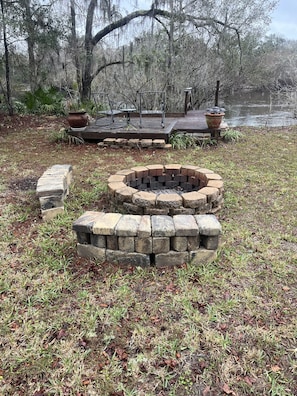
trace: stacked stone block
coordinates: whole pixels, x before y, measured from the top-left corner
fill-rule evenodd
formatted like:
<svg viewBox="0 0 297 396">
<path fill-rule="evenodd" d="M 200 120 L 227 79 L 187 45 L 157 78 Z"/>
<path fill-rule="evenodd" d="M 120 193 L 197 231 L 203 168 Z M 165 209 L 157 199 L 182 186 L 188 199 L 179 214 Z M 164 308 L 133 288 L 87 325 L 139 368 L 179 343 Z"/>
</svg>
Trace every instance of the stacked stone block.
<svg viewBox="0 0 297 396">
<path fill-rule="evenodd" d="M 78 242 L 77 246 L 78 254 L 83 257 L 94 258 L 111 263 L 140 266 L 144 267 L 151 266 L 163 267 L 183 264 L 191 261 L 196 264 L 202 263 L 214 258 L 219 242 L 219 237 L 221 233 L 221 226 L 215 215 L 176 215 L 172 216 L 164 215 L 136 215 L 87 211 L 73 223 L 73 229 L 76 233 Z"/>
<path fill-rule="evenodd" d="M 149 149 L 171 149 L 173 145 L 166 143 L 165 139 L 137 139 L 115 138 L 105 138 L 103 141 L 98 143 L 98 147 L 101 148 L 107 147 L 112 148 L 121 148 L 126 147 L 144 149 L 148 148 Z"/>
<path fill-rule="evenodd" d="M 46 170 L 43 174 L 38 180 L 37 185 L 36 193 L 40 203 L 42 218 L 45 220 L 49 220 L 53 218 L 64 211 L 64 201 L 66 197 L 69 193 L 69 188 L 72 178 L 72 165 L 54 165 Z"/>
<path fill-rule="evenodd" d="M 190 165 L 171 164 L 167 165 L 156 164 L 154 165 L 140 166 L 122 170 L 109 177 L 108 182 L 108 189 L 113 198 L 125 213 L 155 215 L 198 214 L 215 213 L 220 209 L 223 202 L 223 196 L 224 188 L 221 176 L 208 169 Z"/>
</svg>

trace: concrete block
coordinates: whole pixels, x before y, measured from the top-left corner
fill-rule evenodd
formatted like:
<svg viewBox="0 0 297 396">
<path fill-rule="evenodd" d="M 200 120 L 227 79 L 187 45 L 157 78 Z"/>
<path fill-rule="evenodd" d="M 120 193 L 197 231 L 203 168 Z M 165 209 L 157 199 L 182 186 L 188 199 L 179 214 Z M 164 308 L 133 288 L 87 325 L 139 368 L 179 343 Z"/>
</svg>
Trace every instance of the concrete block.
<svg viewBox="0 0 297 396">
<path fill-rule="evenodd" d="M 77 232 L 83 232 L 92 233 L 93 229 L 93 225 L 100 217 L 104 215 L 104 213 L 102 212 L 90 211 L 86 211 L 86 212 L 73 222 L 72 229 Z"/>
<path fill-rule="evenodd" d="M 158 267 L 166 267 L 170 266 L 181 265 L 188 262 L 189 260 L 189 253 L 187 252 L 177 252 L 169 251 L 171 252 L 156 254 L 155 257 L 155 266 Z"/>
<path fill-rule="evenodd" d="M 187 251 L 188 247 L 188 238 L 183 236 L 177 236 L 171 238 L 171 246 L 172 250 L 180 252 L 185 251 Z"/>
<path fill-rule="evenodd" d="M 175 236 L 175 229 L 172 217 L 164 215 L 156 215 L 151 217 L 152 231 L 152 236 L 155 237 L 166 237 Z"/>
<path fill-rule="evenodd" d="M 102 235 L 100 235 L 90 234 L 90 241 L 89 243 L 96 247 L 105 249 L 107 247 L 106 240 L 106 236 Z M 79 242 L 81 243 L 80 240 Z"/>
<path fill-rule="evenodd" d="M 137 205 L 141 206 L 145 208 L 150 207 L 154 207 L 156 202 L 156 194 L 152 192 L 140 191 L 132 195 L 132 202 Z"/>
<path fill-rule="evenodd" d="M 193 251 L 190 252 L 190 256 L 191 264 L 197 265 L 202 264 L 206 264 L 204 263 L 210 262 L 215 260 L 217 256 L 217 251 L 215 250 L 209 250 L 201 248 L 199 250 Z"/>
<path fill-rule="evenodd" d="M 63 213 L 64 211 L 64 206 L 61 207 L 53 208 L 45 210 L 41 210 L 42 219 L 46 221 L 52 220 L 54 218 L 58 215 Z"/>
<path fill-rule="evenodd" d="M 164 208 L 177 208 L 181 206 L 182 206 L 182 198 L 179 194 L 175 193 L 171 193 L 173 194 L 159 194 L 156 199 L 156 203 L 157 207 Z"/>
<path fill-rule="evenodd" d="M 141 216 L 139 215 L 123 215 L 119 220 L 115 228 L 115 235 L 128 237 L 129 236 L 137 236 L 138 229 L 141 221 Z"/>
<path fill-rule="evenodd" d="M 199 249 L 200 245 L 200 235 L 196 235 L 198 236 L 191 236 L 187 237 L 188 245 L 187 250 L 190 251 L 195 251 Z"/>
<path fill-rule="evenodd" d="M 135 251 L 139 253 L 147 254 L 151 254 L 153 252 L 153 248 L 152 237 L 147 237 L 141 238 L 137 237 L 136 239 L 135 237 Z"/>
<path fill-rule="evenodd" d="M 208 236 L 202 235 L 201 238 L 201 245 L 202 245 L 208 250 L 215 250 L 218 248 L 219 244 L 219 237 L 218 235 L 214 236 Z"/>
<path fill-rule="evenodd" d="M 91 235 L 93 234 L 81 232 L 76 232 L 76 236 L 77 236 L 78 243 L 83 244 L 92 244 L 91 241 Z"/>
<path fill-rule="evenodd" d="M 77 247 L 77 252 L 80 257 L 89 258 L 93 258 L 97 259 L 102 262 L 104 262 L 106 259 L 106 250 L 104 249 L 99 248 L 92 245 L 79 244 L 78 242 Z"/>
<path fill-rule="evenodd" d="M 107 249 L 112 250 L 117 250 L 119 249 L 118 244 L 118 237 L 113 235 L 111 236 L 106 236 L 106 245 Z"/>
<path fill-rule="evenodd" d="M 221 225 L 217 219 L 214 215 L 196 215 L 194 216 L 198 225 L 200 235 L 215 236 L 221 234 L 222 230 L 222 229 Z"/>
<path fill-rule="evenodd" d="M 129 266 L 135 266 L 146 267 L 150 266 L 150 256 L 148 255 L 143 254 L 139 253 L 133 253 L 118 251 L 110 250 L 106 250 L 106 260 L 108 263 L 112 263 L 120 265 Z"/>
<path fill-rule="evenodd" d="M 150 216 L 146 215 L 142 215 L 144 216 L 141 216 L 141 220 L 138 229 L 138 236 L 139 238 L 143 238 L 150 237 L 152 232 L 151 229 L 151 220 Z"/>
<path fill-rule="evenodd" d="M 174 217 L 173 215 L 173 220 L 175 228 L 175 235 L 178 236 L 195 236 L 199 234 L 199 231 L 197 223 L 194 217 L 195 216 L 187 215 L 175 215 Z"/>
<path fill-rule="evenodd" d="M 135 237 L 131 237 L 119 236 L 118 239 L 118 248 L 120 251 L 133 252 L 135 251 L 134 238 Z"/>
<path fill-rule="evenodd" d="M 157 254 L 158 253 L 166 253 L 170 251 L 170 238 L 168 237 L 153 237 L 152 245 L 153 253 Z"/>
<path fill-rule="evenodd" d="M 122 216 L 121 214 L 117 213 L 104 213 L 104 215 L 99 217 L 97 221 L 93 224 L 93 233 L 96 234 L 109 235 L 113 235 L 115 234 L 114 230 L 116 225 Z"/>
</svg>

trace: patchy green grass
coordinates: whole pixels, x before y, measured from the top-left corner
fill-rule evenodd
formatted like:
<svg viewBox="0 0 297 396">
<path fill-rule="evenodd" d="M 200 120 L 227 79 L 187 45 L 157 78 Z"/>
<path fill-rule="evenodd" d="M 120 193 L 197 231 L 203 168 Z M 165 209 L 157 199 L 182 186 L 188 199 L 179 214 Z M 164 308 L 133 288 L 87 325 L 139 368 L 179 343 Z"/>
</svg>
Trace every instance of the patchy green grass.
<svg viewBox="0 0 297 396">
<path fill-rule="evenodd" d="M 216 147 L 168 151 L 136 150 L 100 150 L 93 144 L 73 145 L 52 139 L 53 131 L 61 128 L 58 122 L 54 127 L 22 128 L 0 135 L 0 257 L 1 261 L 0 288 L 0 395 L 13 395 L 189 396 L 248 395 L 292 396 L 297 394 L 297 328 L 296 317 L 297 295 L 297 155 L 297 129 L 241 129 L 245 138 L 233 144 L 220 142 Z M 122 268 L 77 257 L 75 236 L 71 230 L 72 222 L 86 210 L 108 210 L 112 207 L 106 195 L 107 177 L 118 169 L 150 163 L 177 163 L 198 165 L 212 169 L 223 176 L 225 183 L 225 204 L 218 216 L 223 228 L 222 242 L 217 259 L 207 265 L 157 269 Z M 69 196 L 65 203 L 65 213 L 49 223 L 43 223 L 39 216 L 39 205 L 34 193 L 37 180 L 47 167 L 58 163 L 68 163 L 74 166 L 74 179 Z"/>
</svg>

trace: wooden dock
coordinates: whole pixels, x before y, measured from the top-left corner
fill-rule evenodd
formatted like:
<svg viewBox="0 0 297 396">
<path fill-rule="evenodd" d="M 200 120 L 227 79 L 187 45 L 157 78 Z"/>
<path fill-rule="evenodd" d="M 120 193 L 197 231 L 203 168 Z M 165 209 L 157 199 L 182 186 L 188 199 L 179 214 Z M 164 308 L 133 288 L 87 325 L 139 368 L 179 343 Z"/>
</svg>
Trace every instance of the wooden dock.
<svg viewBox="0 0 297 396">
<path fill-rule="evenodd" d="M 142 128 L 140 128 L 139 121 L 139 116 L 136 114 L 131 115 L 130 123 L 123 117 L 115 117 L 113 123 L 110 119 L 106 118 L 95 121 L 82 130 L 82 129 L 71 128 L 67 134 L 89 141 L 93 141 L 100 142 L 107 138 L 142 139 L 164 139 L 167 143 L 172 133 L 177 131 L 190 133 L 208 136 L 216 139 L 220 137 L 220 130 L 212 130 L 208 129 L 205 119 L 203 110 L 189 111 L 186 115 L 182 114 L 170 114 L 166 115 L 164 128 L 162 128 L 160 117 L 142 117 Z"/>
</svg>

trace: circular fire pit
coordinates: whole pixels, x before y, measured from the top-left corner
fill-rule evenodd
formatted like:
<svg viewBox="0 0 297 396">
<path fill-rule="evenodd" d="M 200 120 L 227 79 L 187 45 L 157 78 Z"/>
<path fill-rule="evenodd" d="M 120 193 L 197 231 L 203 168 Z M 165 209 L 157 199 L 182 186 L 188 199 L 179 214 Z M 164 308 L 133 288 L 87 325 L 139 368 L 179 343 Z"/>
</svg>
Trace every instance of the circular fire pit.
<svg viewBox="0 0 297 396">
<path fill-rule="evenodd" d="M 129 169 L 120 170 L 108 178 L 108 188 L 117 206 L 126 213 L 155 215 L 198 214 L 215 213 L 220 209 L 223 202 L 223 182 L 221 176 L 208 169 L 198 167 L 198 166 L 174 164 L 164 165 L 158 164 L 154 165 L 140 166 Z"/>
</svg>

